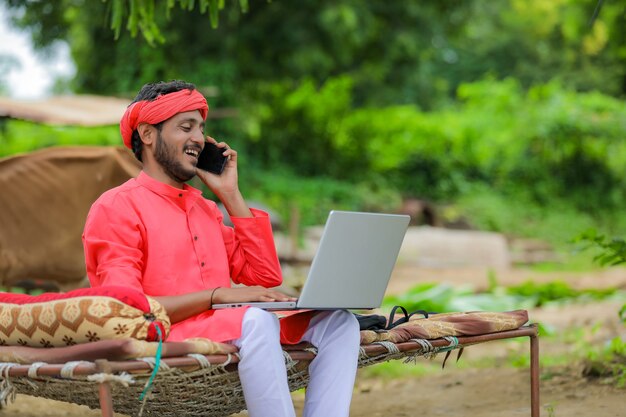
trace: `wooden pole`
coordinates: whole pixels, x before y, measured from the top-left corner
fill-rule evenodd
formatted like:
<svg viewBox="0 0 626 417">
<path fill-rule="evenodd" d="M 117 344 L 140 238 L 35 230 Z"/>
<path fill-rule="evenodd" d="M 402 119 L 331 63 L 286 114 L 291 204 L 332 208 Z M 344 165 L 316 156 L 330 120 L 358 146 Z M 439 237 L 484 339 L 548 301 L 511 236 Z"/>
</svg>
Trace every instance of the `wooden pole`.
<svg viewBox="0 0 626 417">
<path fill-rule="evenodd" d="M 531 417 L 540 417 L 540 402 L 539 393 L 540 389 L 539 372 L 539 347 L 538 334 L 530 335 L 530 356 L 531 400 Z"/>
<path fill-rule="evenodd" d="M 101 411 L 103 417 L 112 417 L 114 416 L 110 382 L 105 380 L 99 383 L 99 399 Z M 100 373 L 111 374 L 111 367 L 108 361 L 103 359 L 99 359 L 95 361 L 97 371 Z"/>
</svg>

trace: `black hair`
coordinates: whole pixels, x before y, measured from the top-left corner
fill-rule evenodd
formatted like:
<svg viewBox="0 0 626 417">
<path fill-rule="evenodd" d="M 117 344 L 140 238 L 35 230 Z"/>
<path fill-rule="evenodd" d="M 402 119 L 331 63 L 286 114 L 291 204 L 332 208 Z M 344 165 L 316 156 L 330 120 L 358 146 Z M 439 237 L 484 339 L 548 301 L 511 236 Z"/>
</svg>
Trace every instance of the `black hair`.
<svg viewBox="0 0 626 417">
<path fill-rule="evenodd" d="M 163 95 L 187 89 L 191 90 L 195 90 L 196 88 L 194 84 L 178 80 L 174 80 L 169 82 L 158 82 L 145 84 L 130 104 L 143 100 L 152 101 L 161 95 Z M 138 131 L 135 129 L 132 134 L 131 139 L 131 145 L 133 153 L 138 160 L 142 162 L 142 155 L 143 144 L 140 138 Z M 154 125 L 157 130 L 161 131 L 163 122 Z"/>
</svg>

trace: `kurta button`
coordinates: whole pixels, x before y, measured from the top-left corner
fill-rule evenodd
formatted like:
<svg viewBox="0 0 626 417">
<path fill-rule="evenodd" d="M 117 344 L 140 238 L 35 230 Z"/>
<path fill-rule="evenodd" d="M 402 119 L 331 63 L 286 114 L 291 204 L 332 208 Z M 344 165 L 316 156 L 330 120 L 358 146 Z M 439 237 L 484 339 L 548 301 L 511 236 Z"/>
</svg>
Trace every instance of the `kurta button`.
<svg viewBox="0 0 626 417">
<path fill-rule="evenodd" d="M 184 195 L 181 193 L 177 196 L 181 197 Z"/>
<path fill-rule="evenodd" d="M 201 263 L 202 268 L 205 264 L 204 262 L 201 262 Z"/>
<path fill-rule="evenodd" d="M 194 240 L 198 240 L 198 236 L 194 236 Z"/>
</svg>

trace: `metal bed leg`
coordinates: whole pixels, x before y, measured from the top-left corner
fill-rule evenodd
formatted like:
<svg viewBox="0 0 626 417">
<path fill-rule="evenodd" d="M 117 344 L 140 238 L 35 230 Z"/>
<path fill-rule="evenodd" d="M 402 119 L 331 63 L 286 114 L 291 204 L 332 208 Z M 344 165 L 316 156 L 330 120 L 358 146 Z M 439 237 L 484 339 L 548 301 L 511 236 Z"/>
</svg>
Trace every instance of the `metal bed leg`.
<svg viewBox="0 0 626 417">
<path fill-rule="evenodd" d="M 112 417 L 114 416 L 110 382 L 106 381 L 100 382 L 98 387 L 99 391 L 99 400 L 101 411 L 103 417 Z M 111 369 L 110 365 L 107 360 L 96 360 L 95 362 L 98 372 L 105 373 L 110 373 Z"/>
<path fill-rule="evenodd" d="M 531 417 L 540 417 L 539 381 L 539 346 L 538 335 L 536 334 L 530 336 L 530 356 L 531 402 Z"/>
</svg>

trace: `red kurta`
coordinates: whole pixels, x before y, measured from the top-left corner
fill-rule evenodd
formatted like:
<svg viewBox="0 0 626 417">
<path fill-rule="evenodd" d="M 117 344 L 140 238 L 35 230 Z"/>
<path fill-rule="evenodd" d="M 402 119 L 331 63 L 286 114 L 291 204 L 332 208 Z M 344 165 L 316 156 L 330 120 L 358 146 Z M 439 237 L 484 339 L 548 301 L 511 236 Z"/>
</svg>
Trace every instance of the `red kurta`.
<svg viewBox="0 0 626 417">
<path fill-rule="evenodd" d="M 104 193 L 92 206 L 86 221 L 83 237 L 88 277 L 92 286 L 111 285 L 124 285 L 136 288 L 151 296 L 177 295 L 219 287 L 231 287 L 231 282 L 268 287 L 281 285 L 282 274 L 275 248 L 269 217 L 265 212 L 251 208 L 254 218 L 231 218 L 235 228 L 225 226 L 222 222 L 223 216 L 214 202 L 203 198 L 200 191 L 186 184 L 182 190 L 160 182 L 141 172 L 138 177 Z M 203 337 L 218 341 L 227 341 L 240 337 L 244 308 L 211 310 L 172 325 L 168 341 L 179 341 L 192 337 Z M 295 320 L 296 329 L 292 328 L 282 334 L 290 334 L 290 340 L 282 342 L 294 342 L 294 334 L 299 338 L 307 327 L 303 320 Z"/>
</svg>

